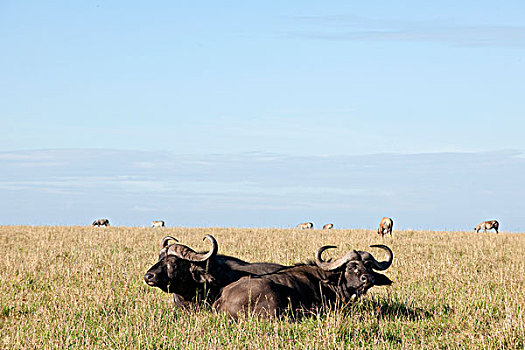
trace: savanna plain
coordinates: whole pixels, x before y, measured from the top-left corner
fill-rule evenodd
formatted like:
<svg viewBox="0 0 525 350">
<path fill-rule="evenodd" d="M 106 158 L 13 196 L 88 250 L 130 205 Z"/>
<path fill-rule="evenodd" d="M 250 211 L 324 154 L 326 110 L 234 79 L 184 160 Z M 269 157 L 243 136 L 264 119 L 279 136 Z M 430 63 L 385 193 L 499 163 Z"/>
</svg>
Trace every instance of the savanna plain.
<svg viewBox="0 0 525 350">
<path fill-rule="evenodd" d="M 369 348 L 378 349 L 446 348 L 525 349 L 525 234 L 505 233 L 410 231 L 394 231 L 393 237 L 380 238 L 374 230 L 328 230 L 196 228 L 167 228 L 163 229 L 120 227 L 99 228 L 83 227 L 62 227 L 0 226 L 0 349 L 201 349 L 208 348 L 241 349 L 327 349 Z M 171 296 L 144 284 L 143 275 L 157 260 L 160 240 L 166 235 L 177 237 L 180 242 L 200 251 L 206 251 L 209 245 L 201 240 L 205 233 L 214 235 L 219 243 L 219 252 L 249 261 L 270 261 L 287 265 L 312 259 L 319 246 L 330 244 L 339 246 L 324 253 L 328 257 L 337 257 L 352 249 L 366 250 L 382 261 L 385 253 L 368 245 L 384 243 L 394 251 L 394 263 L 385 273 L 394 283 L 388 287 L 374 287 L 362 298 L 342 308 L 322 310 L 296 319 L 263 320 L 251 317 L 235 321 L 213 311 L 209 305 L 183 310 L 174 308 Z"/>
</svg>

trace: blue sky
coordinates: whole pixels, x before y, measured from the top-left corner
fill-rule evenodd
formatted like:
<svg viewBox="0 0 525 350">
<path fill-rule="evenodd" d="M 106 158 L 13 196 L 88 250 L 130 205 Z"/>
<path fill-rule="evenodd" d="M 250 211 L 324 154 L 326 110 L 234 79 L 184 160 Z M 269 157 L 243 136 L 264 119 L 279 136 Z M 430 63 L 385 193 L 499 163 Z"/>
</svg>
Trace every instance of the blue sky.
<svg viewBox="0 0 525 350">
<path fill-rule="evenodd" d="M 428 4 L 416 1 L 392 2 L 304 1 L 224 2 L 35 1 L 0 1 L 0 154 L 4 159 L 35 158 L 33 172 L 26 173 L 13 162 L 3 161 L 0 183 L 0 195 L 11 214 L 0 214 L 0 223 L 56 224 L 49 215 L 80 193 L 62 174 L 86 154 L 100 158 L 72 175 L 85 186 L 112 186 L 119 189 L 108 194 L 107 203 L 118 205 L 124 199 L 147 203 L 152 190 L 141 176 L 153 178 L 155 182 L 171 184 L 162 206 L 172 208 L 173 225 L 284 226 L 289 222 L 338 210 L 337 218 L 346 225 L 375 226 L 378 217 L 403 210 L 401 227 L 444 228 L 440 221 L 423 220 L 437 211 L 451 218 L 461 209 L 470 223 L 453 222 L 459 227 L 471 228 L 470 222 L 499 216 L 519 221 L 516 210 L 524 208 L 521 200 L 505 183 L 514 183 L 516 175 L 525 175 L 521 162 L 524 149 L 525 107 L 522 96 L 525 77 L 525 4 L 521 1 L 444 1 Z M 225 189 L 222 178 L 213 181 L 206 169 L 188 167 L 188 178 L 164 173 L 167 161 L 178 162 L 179 158 L 215 159 L 213 169 L 249 166 L 250 155 L 294 160 L 284 168 L 293 173 L 300 160 L 312 165 L 325 158 L 337 164 L 350 162 L 349 168 L 335 165 L 322 185 L 311 177 L 300 177 L 295 186 L 269 188 L 262 183 L 287 174 L 279 170 L 259 172 L 253 182 L 238 176 Z M 419 159 L 421 163 L 411 165 L 423 172 L 433 168 L 435 181 L 429 181 L 419 197 L 383 198 L 374 191 L 383 184 L 357 176 L 354 163 L 366 168 L 366 159 L 373 164 L 375 157 L 383 157 L 392 166 L 381 169 L 383 183 L 389 183 L 389 174 L 396 174 L 396 194 L 412 190 L 413 174 L 394 167 L 394 160 Z M 110 183 L 100 182 L 114 152 L 133 164 L 146 154 L 160 163 L 147 169 L 148 176 L 124 165 L 112 170 Z M 64 224 L 81 224 L 88 218 L 105 214 L 97 200 L 85 197 L 82 206 L 72 203 L 69 215 L 76 220 L 63 220 Z M 448 192 L 447 164 L 479 179 L 458 191 Z M 499 153 L 518 173 L 482 171 L 485 160 Z M 421 202 L 434 200 L 427 192 L 448 193 L 452 202 L 471 203 L 462 208 L 448 208 L 444 200 L 422 211 Z M 179 205 L 190 198 L 208 198 L 212 204 L 178 218 Z M 304 214 L 302 192 L 327 200 L 324 206 Z M 112 221 L 136 225 L 140 204 L 137 209 L 119 210 Z M 219 191 L 225 199 L 238 182 L 237 204 L 216 199 Z M 349 219 L 356 202 L 366 203 L 359 210 L 362 220 Z M 31 205 L 8 206 L 6 197 L 18 203 L 24 196 Z M 264 206 L 257 206 L 251 197 L 266 197 Z M 336 180 L 347 177 L 357 181 L 350 186 Z M 41 167 L 55 169 L 50 178 L 40 171 Z M 430 167 L 438 153 L 443 166 Z M 367 202 L 371 195 L 383 204 L 376 206 Z M 45 191 L 58 188 L 63 194 L 45 195 Z M 490 190 L 492 201 L 477 197 Z M 78 154 L 65 162 L 63 152 Z M 514 230 L 523 230 L 518 223 L 508 224 Z M 173 186 L 175 182 L 185 184 L 183 189 Z M 126 177 L 141 179 L 130 183 Z M 304 172 L 319 172 L 307 167 Z"/>
</svg>

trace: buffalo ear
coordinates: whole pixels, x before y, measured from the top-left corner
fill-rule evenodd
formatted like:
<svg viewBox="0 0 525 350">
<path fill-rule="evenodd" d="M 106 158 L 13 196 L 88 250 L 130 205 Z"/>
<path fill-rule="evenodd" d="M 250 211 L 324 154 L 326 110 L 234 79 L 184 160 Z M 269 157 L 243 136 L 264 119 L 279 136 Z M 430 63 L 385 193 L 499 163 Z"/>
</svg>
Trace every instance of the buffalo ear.
<svg viewBox="0 0 525 350">
<path fill-rule="evenodd" d="M 378 286 L 387 285 L 391 285 L 393 282 L 386 276 L 382 274 L 380 274 L 374 271 L 373 274 L 375 280 L 374 285 Z"/>
<path fill-rule="evenodd" d="M 195 265 L 194 265 L 190 267 L 190 272 L 192 276 L 193 279 L 198 283 L 208 283 L 212 284 L 216 281 L 215 278 L 205 271 L 205 269 L 199 266 Z"/>
</svg>

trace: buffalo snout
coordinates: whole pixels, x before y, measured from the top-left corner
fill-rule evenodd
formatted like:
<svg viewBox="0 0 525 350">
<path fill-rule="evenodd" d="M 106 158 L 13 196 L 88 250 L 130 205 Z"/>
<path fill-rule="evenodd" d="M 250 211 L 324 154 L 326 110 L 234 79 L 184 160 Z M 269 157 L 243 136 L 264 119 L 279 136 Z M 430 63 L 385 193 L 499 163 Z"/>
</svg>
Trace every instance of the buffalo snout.
<svg viewBox="0 0 525 350">
<path fill-rule="evenodd" d="M 156 276 L 155 274 L 151 272 L 147 272 L 144 276 L 145 283 L 151 286 L 155 286 L 156 282 Z"/>
<path fill-rule="evenodd" d="M 366 285 L 373 285 L 375 281 L 373 275 L 369 274 L 363 274 L 360 278 L 361 282 L 365 284 Z"/>
</svg>

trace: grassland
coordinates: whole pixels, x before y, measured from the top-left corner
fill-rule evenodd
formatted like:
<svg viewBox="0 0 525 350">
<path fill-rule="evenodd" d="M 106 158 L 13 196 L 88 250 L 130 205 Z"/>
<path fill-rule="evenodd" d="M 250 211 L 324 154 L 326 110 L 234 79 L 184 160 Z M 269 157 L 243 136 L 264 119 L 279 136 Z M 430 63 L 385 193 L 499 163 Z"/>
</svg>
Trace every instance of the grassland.
<svg viewBox="0 0 525 350">
<path fill-rule="evenodd" d="M 228 348 L 265 349 L 444 348 L 523 349 L 525 340 L 525 234 L 446 232 L 394 231 L 394 237 L 381 240 L 375 232 L 364 230 L 303 231 L 284 229 L 265 229 L 181 228 L 159 229 L 116 227 L 107 228 L 2 226 L 0 230 L 0 349 L 129 349 Z M 206 250 L 208 245 L 201 240 L 204 233 L 214 234 L 220 245 L 220 253 L 233 255 L 249 261 L 270 261 L 289 264 L 310 259 L 320 245 L 334 244 L 340 247 L 331 253 L 336 256 L 350 249 L 372 250 L 368 246 L 382 241 L 394 250 L 394 263 L 386 273 L 395 283 L 390 287 L 376 287 L 360 300 L 344 310 L 328 311 L 294 321 L 290 320 L 272 321 L 249 319 L 235 322 L 204 307 L 188 311 L 173 309 L 170 296 L 145 284 L 142 275 L 157 259 L 159 240 L 168 233 L 194 248 Z M 384 254 L 377 250 L 374 255 L 381 260 Z"/>
</svg>

